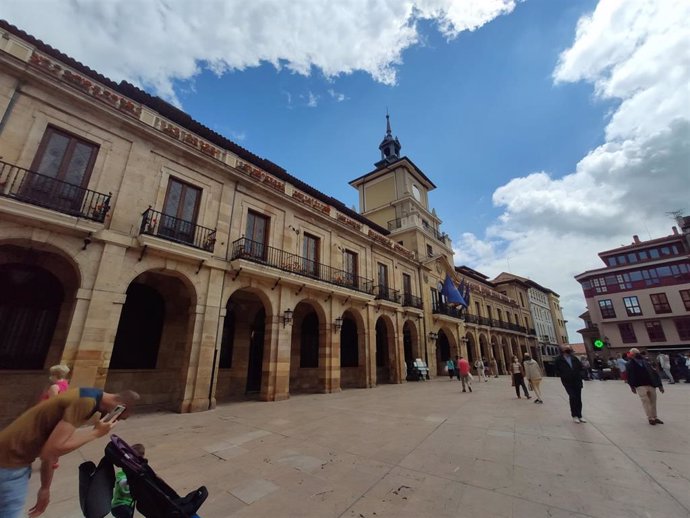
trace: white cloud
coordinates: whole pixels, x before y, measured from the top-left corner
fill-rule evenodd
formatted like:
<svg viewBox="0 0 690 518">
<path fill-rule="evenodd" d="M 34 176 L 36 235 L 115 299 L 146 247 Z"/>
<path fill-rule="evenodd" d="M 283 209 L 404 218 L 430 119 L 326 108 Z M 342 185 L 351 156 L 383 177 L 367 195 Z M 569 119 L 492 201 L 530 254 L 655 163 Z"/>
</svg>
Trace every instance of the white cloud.
<svg viewBox="0 0 690 518">
<path fill-rule="evenodd" d="M 337 102 L 342 102 L 348 99 L 348 98 L 344 93 L 336 92 L 336 91 L 332 89 L 328 89 L 327 91 L 330 96 Z"/>
<path fill-rule="evenodd" d="M 177 102 L 173 85 L 174 80 L 190 80 L 206 67 L 219 75 L 231 70 L 240 70 L 266 62 L 299 74 L 308 75 L 316 67 L 328 78 L 357 71 L 367 72 L 378 82 L 394 84 L 396 80 L 396 66 L 402 62 L 402 51 L 419 42 L 416 21 L 423 19 L 434 20 L 445 37 L 452 38 L 464 30 L 473 30 L 514 8 L 515 0 L 341 0 L 337 2 L 306 0 L 258 0 L 250 2 L 239 0 L 207 0 L 200 2 L 177 0 L 77 0 L 58 2 L 46 0 L 11 0 L 3 2 L 3 18 L 115 80 L 123 79 L 152 88 L 160 95 Z"/>
<path fill-rule="evenodd" d="M 514 179 L 497 189 L 493 196 L 494 205 L 503 208 L 503 213 L 481 239 L 466 233 L 456 242 L 458 257 L 491 276 L 509 268 L 515 273 L 529 277 L 561 294 L 572 342 L 582 339 L 575 331 L 582 326 L 577 317 L 584 309 L 582 291 L 572 275 L 603 266 L 596 252 L 632 242 L 632 234 L 656 237 L 668 234 L 673 223 L 666 212 L 682 208 L 688 211 L 690 162 L 690 28 L 690 3 L 670 0 L 601 0 L 593 12 L 579 21 L 573 44 L 562 53 L 554 71 L 555 87 L 568 82 L 584 81 L 593 84 L 596 97 L 619 101 L 606 128 L 605 143 L 589 152 L 577 165 L 574 172 L 558 179 L 542 171 Z"/>
<path fill-rule="evenodd" d="M 306 105 L 311 108 L 314 108 L 318 106 L 318 102 L 319 96 L 316 95 L 309 91 L 307 96 L 306 97 Z"/>
</svg>

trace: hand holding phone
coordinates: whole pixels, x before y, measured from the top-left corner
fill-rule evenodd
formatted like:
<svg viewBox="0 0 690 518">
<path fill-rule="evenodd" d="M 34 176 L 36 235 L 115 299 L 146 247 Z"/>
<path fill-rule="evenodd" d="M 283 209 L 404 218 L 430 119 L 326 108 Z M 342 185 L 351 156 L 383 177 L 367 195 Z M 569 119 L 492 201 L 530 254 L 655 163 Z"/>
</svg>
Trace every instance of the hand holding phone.
<svg viewBox="0 0 690 518">
<path fill-rule="evenodd" d="M 118 417 L 126 410 L 126 406 L 124 405 L 119 404 L 103 418 L 103 421 L 107 422 L 111 422 L 117 420 Z"/>
</svg>

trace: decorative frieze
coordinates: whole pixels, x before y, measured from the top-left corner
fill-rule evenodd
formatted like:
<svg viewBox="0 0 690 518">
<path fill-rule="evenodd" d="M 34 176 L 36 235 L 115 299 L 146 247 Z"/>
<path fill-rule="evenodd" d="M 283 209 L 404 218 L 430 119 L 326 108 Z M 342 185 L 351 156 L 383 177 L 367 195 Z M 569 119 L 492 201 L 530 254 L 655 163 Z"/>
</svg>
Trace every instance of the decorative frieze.
<svg viewBox="0 0 690 518">
<path fill-rule="evenodd" d="M 141 106 L 123 97 L 116 93 L 97 84 L 88 78 L 71 70 L 63 68 L 60 64 L 34 51 L 30 59 L 31 64 L 45 71 L 98 100 L 113 107 L 134 118 L 139 118 L 141 113 Z"/>
<path fill-rule="evenodd" d="M 310 207 L 316 210 L 325 214 L 330 214 L 331 209 L 330 205 L 321 202 L 316 199 L 305 194 L 298 190 L 294 190 L 292 194 L 293 198 Z"/>
<path fill-rule="evenodd" d="M 237 160 L 237 168 L 259 182 L 263 183 L 277 191 L 283 193 L 285 192 L 285 183 L 266 173 L 260 169 L 253 166 L 248 163 Z"/>
<path fill-rule="evenodd" d="M 361 231 L 362 227 L 362 225 L 354 220 L 340 213 L 337 213 L 336 218 L 336 219 L 344 224 L 349 226 L 357 230 L 357 231 Z"/>
</svg>

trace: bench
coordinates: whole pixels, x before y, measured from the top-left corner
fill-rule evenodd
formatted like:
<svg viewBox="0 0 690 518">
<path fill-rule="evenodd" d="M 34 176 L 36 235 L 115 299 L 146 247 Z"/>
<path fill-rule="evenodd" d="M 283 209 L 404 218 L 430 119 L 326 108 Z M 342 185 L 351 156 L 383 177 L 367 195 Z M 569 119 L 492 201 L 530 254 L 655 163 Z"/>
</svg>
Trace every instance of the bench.
<svg viewBox="0 0 690 518">
<path fill-rule="evenodd" d="M 408 369 L 407 379 L 411 381 L 418 381 L 422 380 L 429 379 L 429 369 L 425 362 L 421 359 L 417 358 Z"/>
</svg>

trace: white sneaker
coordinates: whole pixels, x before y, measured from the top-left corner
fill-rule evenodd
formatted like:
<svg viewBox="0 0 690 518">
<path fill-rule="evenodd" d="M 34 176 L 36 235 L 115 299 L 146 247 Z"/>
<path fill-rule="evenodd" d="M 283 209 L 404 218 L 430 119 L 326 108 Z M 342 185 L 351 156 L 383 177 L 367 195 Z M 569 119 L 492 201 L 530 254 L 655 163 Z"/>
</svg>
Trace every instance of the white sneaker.
<svg viewBox="0 0 690 518">
<path fill-rule="evenodd" d="M 583 418 L 578 418 L 578 421 L 581 423 L 587 423 L 587 421 Z"/>
<path fill-rule="evenodd" d="M 571 418 L 573 419 L 573 422 L 578 423 L 580 422 L 579 418 L 575 417 Z"/>
</svg>

